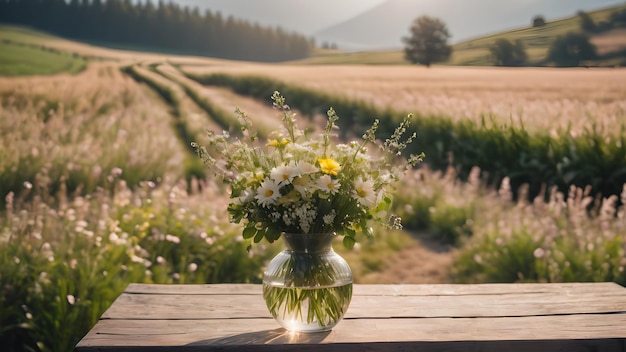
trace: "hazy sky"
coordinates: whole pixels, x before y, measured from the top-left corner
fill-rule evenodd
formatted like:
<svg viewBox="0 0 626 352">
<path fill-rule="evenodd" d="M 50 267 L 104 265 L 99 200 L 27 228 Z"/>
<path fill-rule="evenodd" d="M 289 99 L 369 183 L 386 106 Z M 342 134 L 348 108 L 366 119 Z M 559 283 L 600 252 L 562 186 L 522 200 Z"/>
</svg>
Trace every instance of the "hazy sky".
<svg viewBox="0 0 626 352">
<path fill-rule="evenodd" d="M 397 48 L 402 47 L 401 37 L 406 35 L 413 19 L 420 15 L 431 15 L 442 19 L 447 25 L 451 33 L 453 43 L 471 38 L 522 26 L 528 26 L 535 15 L 542 15 L 548 20 L 574 15 L 577 10 L 592 10 L 623 3 L 625 0 L 171 0 L 182 5 L 215 11 L 263 25 L 277 26 L 316 38 L 319 43 L 326 41 L 336 43 L 342 50 L 371 50 Z"/>
<path fill-rule="evenodd" d="M 175 2 L 196 7 L 220 10 L 223 15 L 228 15 L 257 22 L 264 25 L 279 26 L 286 29 L 295 30 L 308 35 L 337 23 L 348 19 L 384 2 L 386 0 L 175 0 Z"/>
</svg>

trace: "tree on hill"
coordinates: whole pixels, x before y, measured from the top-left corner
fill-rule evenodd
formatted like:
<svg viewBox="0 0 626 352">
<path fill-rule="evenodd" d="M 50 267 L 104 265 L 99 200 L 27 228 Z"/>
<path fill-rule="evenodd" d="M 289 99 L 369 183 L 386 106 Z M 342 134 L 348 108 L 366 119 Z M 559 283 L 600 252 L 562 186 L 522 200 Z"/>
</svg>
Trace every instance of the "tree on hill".
<svg viewBox="0 0 626 352">
<path fill-rule="evenodd" d="M 577 14 L 580 20 L 580 25 L 581 29 L 585 32 L 592 33 L 596 31 L 596 25 L 595 23 L 589 14 L 583 11 L 578 11 L 578 13 Z"/>
<path fill-rule="evenodd" d="M 494 42 L 494 44 L 490 47 L 490 51 L 494 64 L 498 66 L 522 66 L 526 61 L 527 57 L 523 43 L 519 39 L 514 43 L 504 38 L 500 38 Z"/>
<path fill-rule="evenodd" d="M 569 32 L 566 35 L 557 37 L 550 47 L 548 53 L 548 59 L 559 66 L 579 66 L 582 61 L 595 59 L 597 57 L 595 46 L 591 43 L 588 35 L 583 33 Z"/>
<path fill-rule="evenodd" d="M 410 36 L 402 38 L 405 45 L 405 58 L 411 62 L 426 65 L 428 68 L 432 63 L 446 61 L 450 56 L 452 52 L 452 48 L 447 43 L 450 35 L 446 25 L 441 20 L 427 16 L 421 16 L 414 20 L 410 29 Z"/>
<path fill-rule="evenodd" d="M 615 11 L 611 14 L 610 18 L 610 22 L 614 25 L 618 27 L 622 27 L 626 26 L 626 9 L 622 9 L 622 10 Z"/>
<path fill-rule="evenodd" d="M 542 27 L 546 25 L 546 21 L 544 17 L 540 15 L 538 15 L 533 18 L 533 27 Z"/>
</svg>

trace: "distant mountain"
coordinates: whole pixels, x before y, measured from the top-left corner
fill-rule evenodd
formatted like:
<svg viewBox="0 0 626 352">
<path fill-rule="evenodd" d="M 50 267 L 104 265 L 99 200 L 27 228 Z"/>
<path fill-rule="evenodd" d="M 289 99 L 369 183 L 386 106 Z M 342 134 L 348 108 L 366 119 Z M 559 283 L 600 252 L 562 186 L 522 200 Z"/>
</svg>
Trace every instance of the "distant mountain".
<svg viewBox="0 0 626 352">
<path fill-rule="evenodd" d="M 367 11 L 344 22 L 337 24 L 315 33 L 318 43 L 328 42 L 337 44 L 341 50 L 356 51 L 395 49 L 403 47 L 401 38 L 407 35 L 412 21 L 423 14 L 439 18 L 447 24 L 452 36 L 451 41 L 455 43 L 478 36 L 513 28 L 529 25 L 535 15 L 541 15 L 548 20 L 574 15 L 579 10 L 588 11 L 621 4 L 625 1 L 607 0 L 520 0 L 511 1 L 493 0 L 446 0 L 430 1 L 408 0 L 389 0 Z"/>
<path fill-rule="evenodd" d="M 284 29 L 307 35 L 311 35 L 317 31 L 349 19 L 385 1 L 385 0 L 257 0 L 167 0 L 191 8 L 198 7 L 201 11 L 210 10 L 214 12 L 219 12 L 225 17 L 230 16 L 258 23 L 262 25 L 279 26 Z"/>
</svg>

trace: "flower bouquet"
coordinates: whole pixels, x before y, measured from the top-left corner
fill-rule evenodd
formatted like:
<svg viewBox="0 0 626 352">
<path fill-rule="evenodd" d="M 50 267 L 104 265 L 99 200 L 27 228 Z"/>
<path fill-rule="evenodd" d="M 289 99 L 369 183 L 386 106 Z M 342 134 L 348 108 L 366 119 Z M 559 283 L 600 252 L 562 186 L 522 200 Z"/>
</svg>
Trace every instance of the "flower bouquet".
<svg viewBox="0 0 626 352">
<path fill-rule="evenodd" d="M 267 141 L 261 142 L 246 114 L 237 108 L 236 113 L 241 125 L 241 133 L 236 138 L 225 132 L 220 135 L 209 133 L 209 146 L 193 145 L 202 159 L 230 188 L 231 201 L 228 207 L 229 221 L 244 224 L 243 237 L 256 243 L 264 239 L 272 243 L 285 234 L 286 249 L 270 263 L 264 277 L 264 296 L 270 312 L 283 326 L 301 331 L 324 330 L 331 328 L 344 314 L 352 294 L 352 275 L 344 259 L 334 261 L 335 254 L 327 237 L 317 234 L 343 235 L 343 244 L 350 249 L 354 245 L 359 233 L 373 237 L 372 222 L 391 228 L 401 228 L 400 219 L 390 214 L 392 184 L 411 167 L 422 160 L 423 154 L 403 157 L 402 152 L 415 137 L 414 133 L 403 140 L 412 115 L 407 116 L 384 143 L 374 137 L 380 123 L 376 119 L 359 141 L 336 143 L 335 129 L 338 116 L 332 108 L 327 111 L 327 123 L 323 130 L 301 129 L 297 126 L 295 116 L 279 92 L 274 92 L 272 98 L 274 107 L 282 113 L 282 126 Z M 376 146 L 375 150 L 368 154 L 368 146 Z M 293 320 L 301 320 L 300 324 L 294 328 Z"/>
</svg>

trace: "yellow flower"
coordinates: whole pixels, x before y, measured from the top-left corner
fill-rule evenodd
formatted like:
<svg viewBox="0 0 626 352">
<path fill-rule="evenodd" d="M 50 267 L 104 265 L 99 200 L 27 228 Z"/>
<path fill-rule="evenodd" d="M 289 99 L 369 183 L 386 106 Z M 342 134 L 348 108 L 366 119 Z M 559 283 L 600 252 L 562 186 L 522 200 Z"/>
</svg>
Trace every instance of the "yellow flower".
<svg viewBox="0 0 626 352">
<path fill-rule="evenodd" d="M 321 170 L 323 173 L 332 175 L 336 176 L 339 171 L 341 170 L 341 166 L 334 160 L 331 158 L 318 158 L 318 161 L 320 165 Z"/>
<path fill-rule="evenodd" d="M 283 139 L 279 140 L 273 139 L 271 141 L 270 139 L 266 145 L 267 146 L 281 148 L 285 146 L 291 142 L 290 139 Z"/>
</svg>

